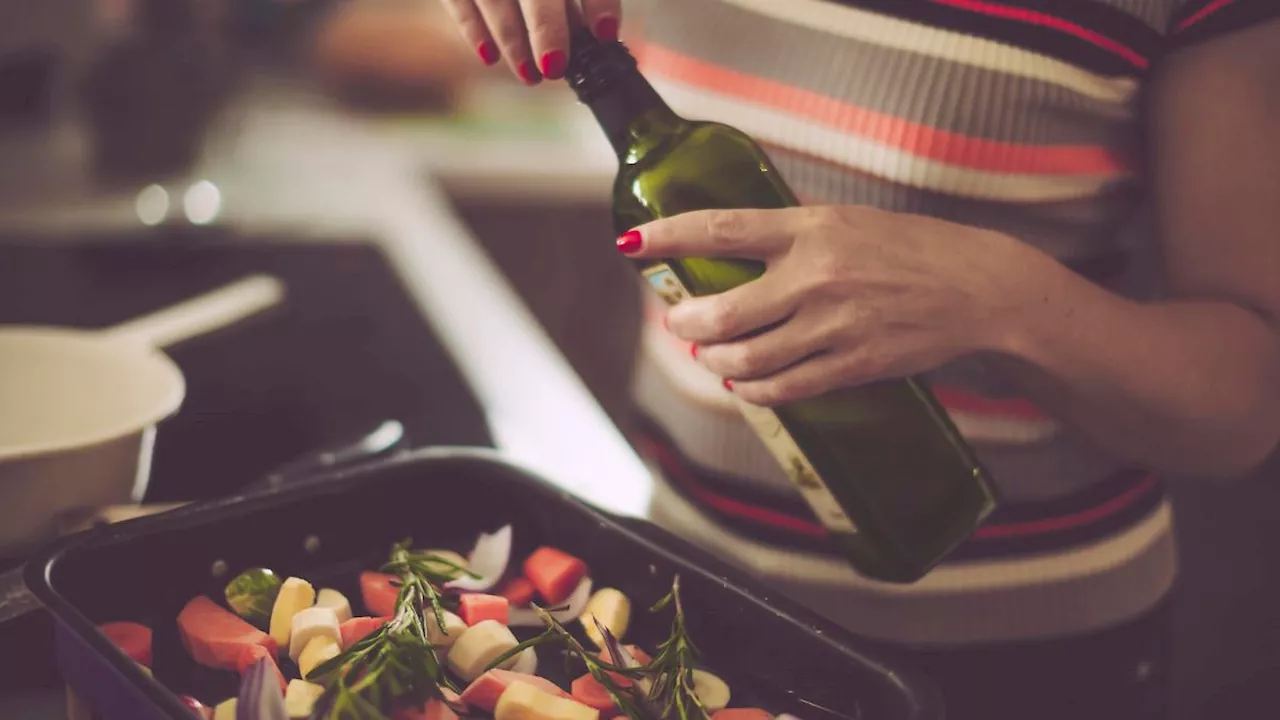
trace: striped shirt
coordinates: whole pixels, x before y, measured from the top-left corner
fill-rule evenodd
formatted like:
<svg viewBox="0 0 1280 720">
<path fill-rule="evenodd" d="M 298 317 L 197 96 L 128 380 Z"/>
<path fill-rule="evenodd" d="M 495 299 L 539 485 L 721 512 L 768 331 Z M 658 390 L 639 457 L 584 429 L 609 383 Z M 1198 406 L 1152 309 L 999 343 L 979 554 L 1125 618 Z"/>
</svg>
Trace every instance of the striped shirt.
<svg viewBox="0 0 1280 720">
<path fill-rule="evenodd" d="M 639 36 L 630 40 L 645 75 L 675 111 L 687 117 L 728 122 L 759 141 L 805 204 L 863 204 L 1001 231 L 1046 251 L 1087 278 L 1122 295 L 1145 300 L 1156 295 L 1152 237 L 1147 231 L 1139 105 L 1144 82 L 1166 52 L 1280 15 L 1278 0 L 647 0 Z M 1153 604 L 1172 583 L 1174 569 L 1169 510 L 1155 478 L 1091 445 L 1043 413 L 979 356 L 949 364 L 928 376 L 934 389 L 997 483 L 1007 506 L 955 559 L 952 570 L 963 572 L 966 564 L 1034 554 L 1048 567 L 1054 553 L 1063 554 L 1147 528 L 1151 543 L 1129 545 L 1110 565 L 1143 583 L 1141 603 Z M 718 396 L 724 391 L 668 339 L 645 345 L 636 398 L 666 441 L 699 478 L 686 488 L 705 510 L 718 512 L 722 519 L 790 531 L 792 537 L 821 534 L 801 504 L 778 498 L 787 480 Z M 1112 622 L 1122 603 L 1103 600 L 1091 624 Z M 991 636 L 1055 630 L 1047 619 L 1037 631 L 988 629 Z M 742 497 L 762 488 L 774 490 L 753 504 Z M 1109 575 L 1113 594 L 1135 590 Z"/>
</svg>

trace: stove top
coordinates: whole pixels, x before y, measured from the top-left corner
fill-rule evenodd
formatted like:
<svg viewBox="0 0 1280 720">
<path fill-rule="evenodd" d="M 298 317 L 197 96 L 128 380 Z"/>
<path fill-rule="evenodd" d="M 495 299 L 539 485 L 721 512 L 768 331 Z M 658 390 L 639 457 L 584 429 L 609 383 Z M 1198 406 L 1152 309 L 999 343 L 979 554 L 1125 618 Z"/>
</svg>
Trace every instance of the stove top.
<svg viewBox="0 0 1280 720">
<path fill-rule="evenodd" d="M 215 230 L 190 238 L 161 233 L 153 239 L 99 237 L 68 244 L 0 243 L 0 323 L 29 323 L 103 327 L 140 315 L 254 272 L 273 273 L 287 285 L 285 306 L 171 348 L 168 352 L 186 376 L 188 391 L 179 413 L 159 426 L 148 501 L 196 500 L 228 494 L 239 485 L 303 454 L 351 441 L 390 418 L 403 423 L 409 445 L 445 444 L 492 445 L 481 409 L 377 245 L 358 241 L 303 243 L 265 237 L 246 238 Z"/>
<path fill-rule="evenodd" d="M 273 273 L 287 285 L 285 305 L 214 333 L 175 346 L 168 351 L 187 377 L 187 396 L 178 414 L 159 425 L 147 502 L 206 499 L 222 496 L 290 461 L 328 447 L 346 444 L 390 418 L 404 424 L 407 445 L 493 445 L 479 404 L 415 306 L 387 258 L 376 245 L 355 239 L 306 243 L 283 237 L 242 237 L 232 232 L 215 229 L 177 234 L 161 230 L 149 236 L 95 236 L 54 243 L 16 237 L 0 238 L 0 322 L 106 327 L 256 272 Z M 0 677 L 0 717 L 62 717 L 63 699 L 49 644 L 51 623 L 43 612 L 0 626 L 0 665 L 21 670 Z"/>
</svg>

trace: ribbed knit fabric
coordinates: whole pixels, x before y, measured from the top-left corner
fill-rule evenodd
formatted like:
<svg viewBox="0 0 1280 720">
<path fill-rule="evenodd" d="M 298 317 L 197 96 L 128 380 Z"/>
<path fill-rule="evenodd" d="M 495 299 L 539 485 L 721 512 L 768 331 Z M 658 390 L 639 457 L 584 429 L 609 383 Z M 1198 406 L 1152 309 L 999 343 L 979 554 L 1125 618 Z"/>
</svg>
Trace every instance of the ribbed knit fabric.
<svg viewBox="0 0 1280 720">
<path fill-rule="evenodd" d="M 1157 293 L 1151 262 L 1154 243 L 1147 231 L 1138 108 L 1142 85 L 1165 52 L 1280 15 L 1278 0 L 646 0 L 642 37 L 632 42 L 643 72 L 675 111 L 689 118 L 725 121 L 759 140 L 803 203 L 863 204 L 1003 231 L 1053 255 L 1095 282 L 1132 298 L 1150 298 Z M 979 357 L 942 367 L 928 378 L 1010 503 L 1041 503 L 1078 494 L 1133 469 L 1090 445 L 1043 414 Z M 724 393 L 691 359 L 651 336 L 641 363 L 636 400 L 695 466 L 784 491 L 785 479 L 754 444 L 749 431 L 718 397 Z M 1146 564 L 1139 593 L 1152 605 L 1173 581 L 1172 553 L 1164 549 L 1159 573 Z M 1121 567 L 1157 544 L 1125 546 L 1136 555 L 1114 560 Z M 1092 619 L 1105 623 L 1107 600 L 1092 599 L 1103 607 Z M 1133 608 L 1130 599 L 1110 606 Z"/>
</svg>

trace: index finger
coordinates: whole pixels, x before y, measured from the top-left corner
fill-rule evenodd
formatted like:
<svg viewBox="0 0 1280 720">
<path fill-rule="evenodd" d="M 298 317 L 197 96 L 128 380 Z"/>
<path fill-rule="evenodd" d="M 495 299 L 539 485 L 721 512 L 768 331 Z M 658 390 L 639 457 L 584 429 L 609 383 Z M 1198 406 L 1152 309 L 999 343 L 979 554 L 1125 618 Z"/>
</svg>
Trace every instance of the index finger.
<svg viewBox="0 0 1280 720">
<path fill-rule="evenodd" d="M 617 239 L 618 250 L 634 258 L 683 257 L 726 257 L 765 260 L 778 256 L 790 247 L 794 233 L 795 208 L 761 209 L 706 210 L 692 211 L 646 223 L 627 232 Z"/>
<path fill-rule="evenodd" d="M 551 79 L 562 78 L 567 62 L 568 34 L 568 17 L 565 0 L 518 0 L 534 55 L 538 60 L 538 68 L 544 77 Z"/>
</svg>

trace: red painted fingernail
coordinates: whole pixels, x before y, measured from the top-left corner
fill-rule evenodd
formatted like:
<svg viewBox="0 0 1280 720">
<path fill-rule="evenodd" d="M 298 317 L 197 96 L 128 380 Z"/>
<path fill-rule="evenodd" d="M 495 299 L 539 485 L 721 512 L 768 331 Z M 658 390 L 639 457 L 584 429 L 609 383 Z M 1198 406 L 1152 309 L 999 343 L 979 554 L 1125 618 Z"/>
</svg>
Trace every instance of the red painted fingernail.
<svg viewBox="0 0 1280 720">
<path fill-rule="evenodd" d="M 616 240 L 617 249 L 624 254 L 634 253 L 640 249 L 642 244 L 642 238 L 639 230 L 630 230 Z"/>
<path fill-rule="evenodd" d="M 693 343 L 690 348 L 692 357 L 696 359 L 698 355 L 698 347 L 696 343 Z"/>
<path fill-rule="evenodd" d="M 487 65 L 493 65 L 498 59 L 498 53 L 496 47 L 491 43 L 486 41 L 479 44 L 477 52 L 483 62 Z"/>
<path fill-rule="evenodd" d="M 518 67 L 518 73 L 522 81 L 529 85 L 534 85 L 538 83 L 541 78 L 530 60 L 525 60 L 520 63 Z"/>
<path fill-rule="evenodd" d="M 617 40 L 619 33 L 619 24 L 617 19 L 611 16 L 607 16 L 599 19 L 595 25 L 595 34 L 599 39 L 609 41 Z"/>
<path fill-rule="evenodd" d="M 732 391 L 733 389 L 733 380 L 726 378 L 722 380 L 723 385 L 727 390 Z"/>
<path fill-rule="evenodd" d="M 541 59 L 540 65 L 542 74 L 547 78 L 556 79 L 562 76 L 564 72 L 566 64 L 566 56 L 564 52 L 560 50 L 556 50 L 544 54 Z"/>
</svg>

